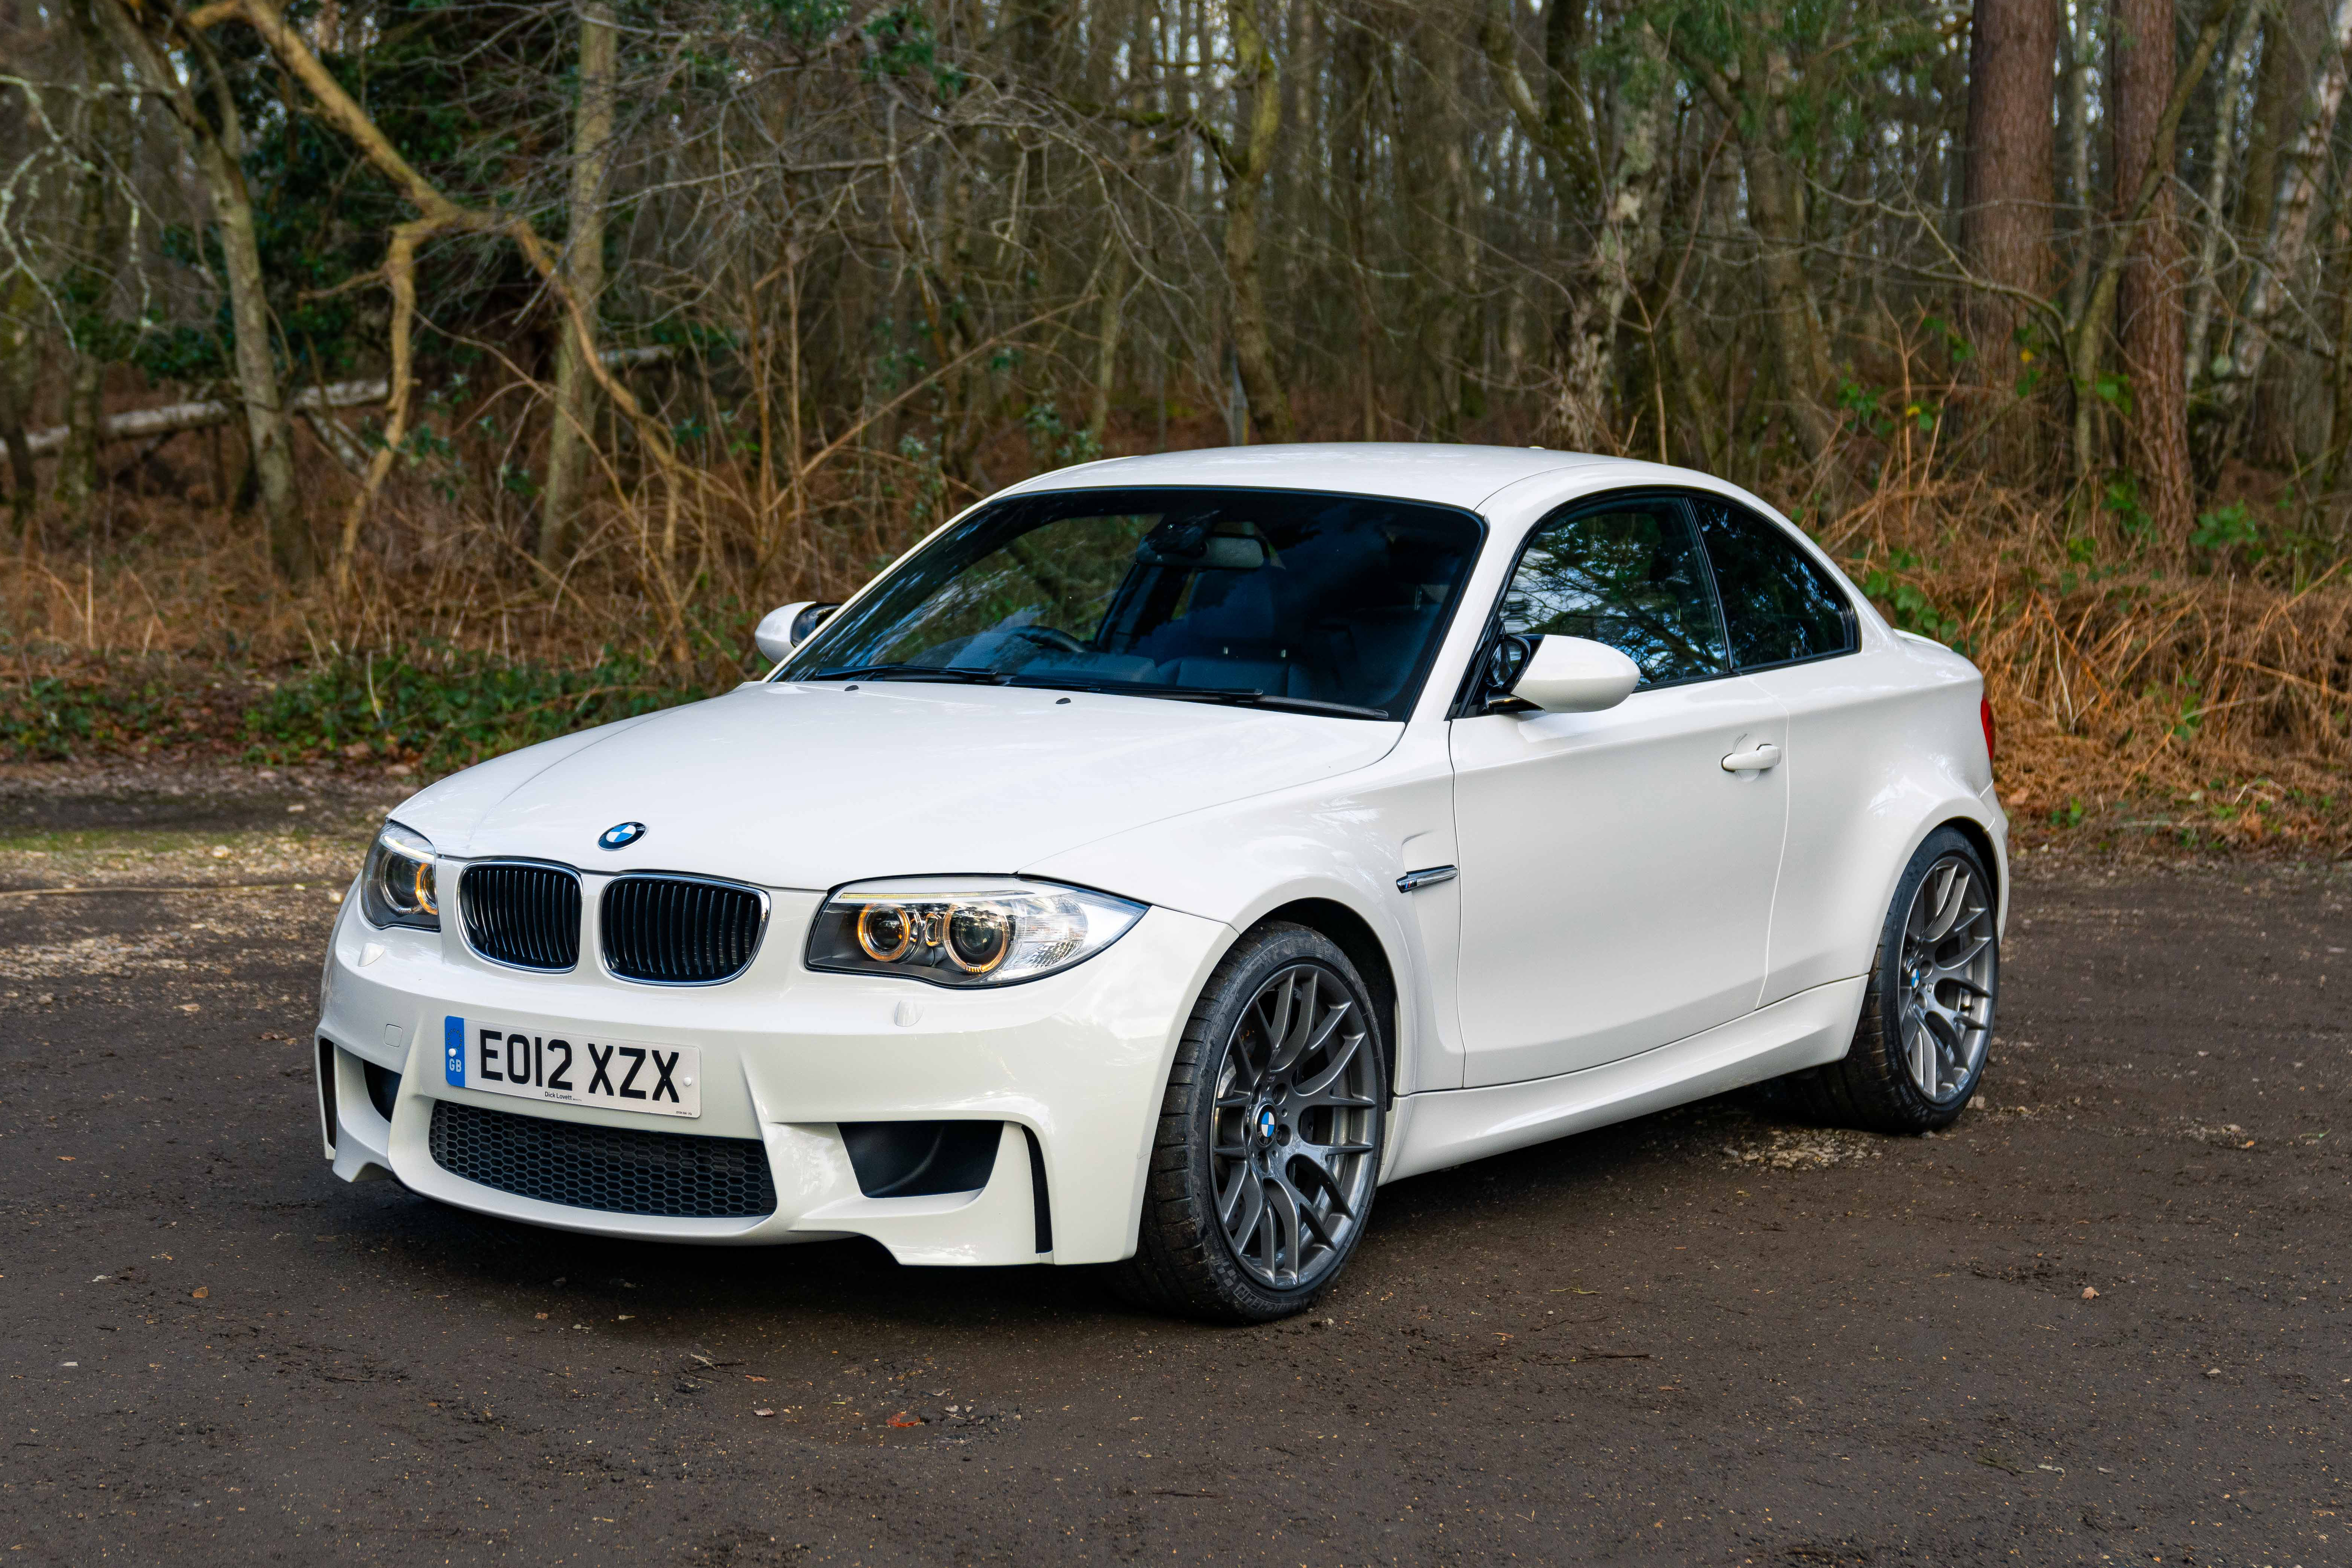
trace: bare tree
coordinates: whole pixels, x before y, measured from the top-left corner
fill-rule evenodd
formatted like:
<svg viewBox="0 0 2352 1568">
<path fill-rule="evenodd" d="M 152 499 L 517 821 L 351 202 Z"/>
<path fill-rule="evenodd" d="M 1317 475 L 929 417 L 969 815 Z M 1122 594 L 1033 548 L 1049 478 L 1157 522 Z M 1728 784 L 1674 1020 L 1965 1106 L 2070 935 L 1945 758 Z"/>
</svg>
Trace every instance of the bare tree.
<svg viewBox="0 0 2352 1568">
<path fill-rule="evenodd" d="M 2154 195 L 2132 231 L 2118 302 L 2123 363 L 2130 378 L 2127 454 L 2142 485 L 2140 504 L 2162 536 L 2185 538 L 2193 512 L 2183 376 L 2185 258 L 2170 170 L 2157 156 L 2172 142 L 2162 125 L 2178 84 L 2172 6 L 2168 0 L 2117 0 L 2115 7 L 2113 143 L 2117 191 L 2136 194 L 2154 171 Z"/>
</svg>

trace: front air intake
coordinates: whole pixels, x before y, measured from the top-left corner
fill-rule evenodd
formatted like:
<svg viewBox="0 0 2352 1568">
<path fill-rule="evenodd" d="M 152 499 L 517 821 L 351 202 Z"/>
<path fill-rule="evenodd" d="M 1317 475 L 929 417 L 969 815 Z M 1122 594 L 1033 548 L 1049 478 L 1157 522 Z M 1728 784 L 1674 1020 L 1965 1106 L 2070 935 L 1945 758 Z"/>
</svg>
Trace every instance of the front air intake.
<svg viewBox="0 0 2352 1568">
<path fill-rule="evenodd" d="M 491 862 L 468 866 L 460 879 L 460 900 L 467 940 L 477 952 L 495 963 L 534 971 L 561 972 L 574 968 L 579 957 L 582 898 L 577 874 L 566 868 L 530 863 Z"/>
<path fill-rule="evenodd" d="M 667 1218 L 755 1218 L 774 1213 L 778 1200 L 761 1141 L 585 1124 L 501 1111 L 470 1104 L 435 1100 L 427 1139 L 435 1163 L 462 1179 L 515 1195 L 572 1208 Z"/>
<path fill-rule="evenodd" d="M 760 944 L 766 916 L 766 897 L 758 890 L 734 884 L 681 876 L 628 875 L 614 879 L 603 892 L 600 937 L 605 965 L 615 975 L 646 984 L 708 984 L 730 980 L 748 967 Z"/>
</svg>

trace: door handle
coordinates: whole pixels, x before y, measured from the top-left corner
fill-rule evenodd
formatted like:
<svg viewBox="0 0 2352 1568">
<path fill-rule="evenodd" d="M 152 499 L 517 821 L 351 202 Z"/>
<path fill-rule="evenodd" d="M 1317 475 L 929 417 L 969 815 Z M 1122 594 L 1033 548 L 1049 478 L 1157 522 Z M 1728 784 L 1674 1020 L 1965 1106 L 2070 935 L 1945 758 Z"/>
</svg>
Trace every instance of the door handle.
<svg viewBox="0 0 2352 1568">
<path fill-rule="evenodd" d="M 1772 742 L 1762 742 L 1750 749 L 1736 752 L 1722 758 L 1721 766 L 1727 773 L 1759 772 L 1770 769 L 1780 761 L 1781 749 Z"/>
</svg>

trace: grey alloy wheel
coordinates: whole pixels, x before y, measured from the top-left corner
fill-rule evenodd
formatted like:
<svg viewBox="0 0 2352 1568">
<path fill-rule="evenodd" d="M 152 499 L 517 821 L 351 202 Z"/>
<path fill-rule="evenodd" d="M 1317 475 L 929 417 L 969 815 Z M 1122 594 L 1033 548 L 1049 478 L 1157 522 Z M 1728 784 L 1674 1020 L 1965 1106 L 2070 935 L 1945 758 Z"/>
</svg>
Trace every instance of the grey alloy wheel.
<svg viewBox="0 0 2352 1568">
<path fill-rule="evenodd" d="M 1108 1283 L 1131 1300 L 1150 1310 L 1224 1323 L 1266 1322 L 1306 1310 L 1336 1285 L 1362 1239 L 1372 1211 L 1389 1110 L 1388 991 L 1369 984 L 1350 954 L 1320 931 L 1287 921 L 1267 921 L 1244 933 L 1212 969 L 1179 1041 L 1159 1116 L 1133 1257 L 1108 1268 Z"/>
<path fill-rule="evenodd" d="M 1992 900 L 1970 861 L 1957 853 L 1937 858 L 1918 884 L 1903 927 L 1898 966 L 1901 1048 L 1913 1082 L 1925 1098 L 1940 1106 L 1958 1099 L 1972 1083 L 1990 1038 L 1996 955 Z"/>
<path fill-rule="evenodd" d="M 1223 1047 L 1216 1071 L 1210 1153 L 1213 1190 L 1220 1225 L 1236 1262 L 1257 1283 L 1283 1291 L 1310 1287 L 1344 1258 L 1368 1205 L 1373 1180 L 1379 1087 L 1369 1022 L 1336 973 L 1311 961 L 1294 963 L 1268 977 L 1243 1010 Z"/>
<path fill-rule="evenodd" d="M 1852 1042 L 1843 1058 L 1779 1079 L 1775 1090 L 1786 1106 L 1812 1120 L 1896 1135 L 1937 1131 L 1952 1125 L 1972 1098 L 1988 1063 L 1999 989 L 1998 897 L 1986 858 L 1968 834 L 1948 824 L 1927 835 L 1899 877 L 1885 914 Z"/>
</svg>

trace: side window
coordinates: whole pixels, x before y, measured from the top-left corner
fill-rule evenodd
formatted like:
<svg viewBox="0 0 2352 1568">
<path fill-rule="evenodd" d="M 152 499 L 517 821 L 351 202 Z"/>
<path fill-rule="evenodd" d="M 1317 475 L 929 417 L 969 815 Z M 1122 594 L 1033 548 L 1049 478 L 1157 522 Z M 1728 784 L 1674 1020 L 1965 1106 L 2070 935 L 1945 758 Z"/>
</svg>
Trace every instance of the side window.
<svg viewBox="0 0 2352 1568">
<path fill-rule="evenodd" d="M 1846 597 L 1832 579 L 1777 526 L 1734 504 L 1712 497 L 1694 497 L 1700 534 L 1711 563 L 1727 630 L 1734 667 L 1742 670 L 1808 660 L 1853 651 L 1859 646 L 1854 615 Z"/>
<path fill-rule="evenodd" d="M 1727 668 L 1722 635 L 1701 559 L 1682 505 L 1664 500 L 1620 503 L 1574 514 L 1544 525 L 1533 534 L 1504 598 L 1501 618 L 1504 630 L 1530 636 L 1557 634 L 1583 637 L 1620 648 L 1641 667 L 1643 687 L 1722 675 Z"/>
</svg>

